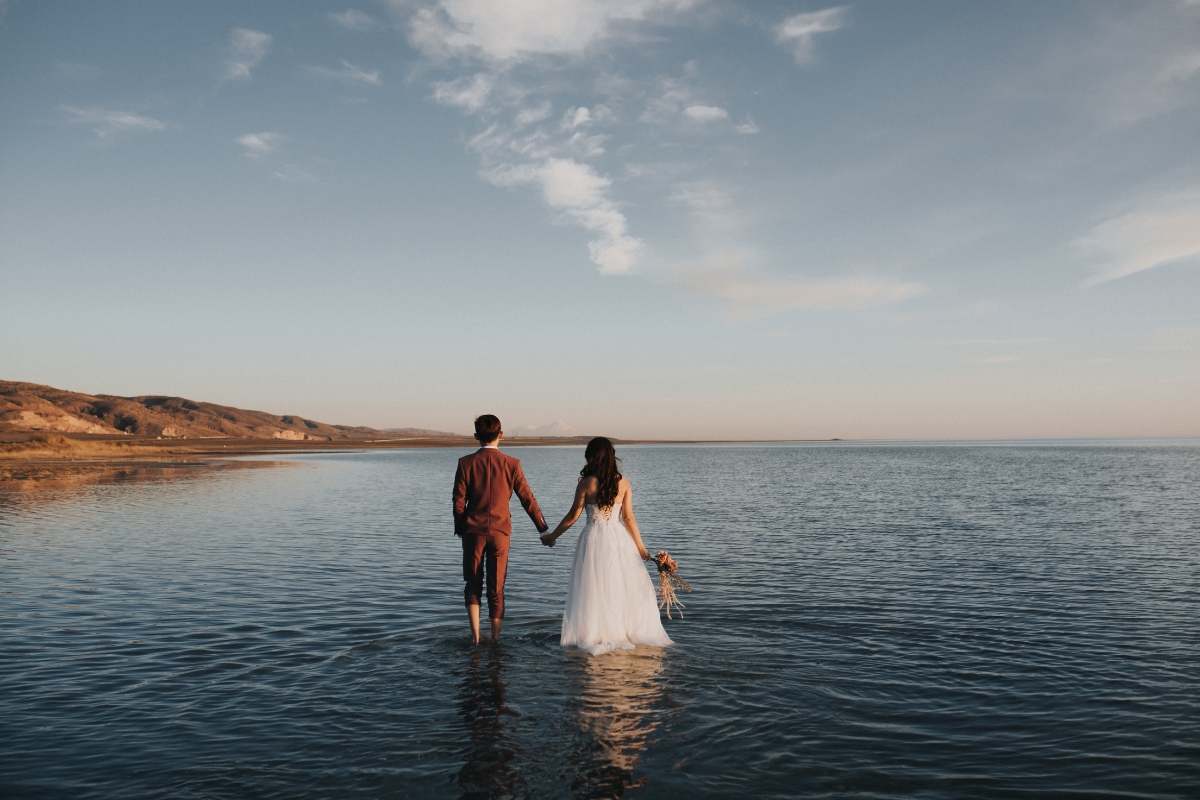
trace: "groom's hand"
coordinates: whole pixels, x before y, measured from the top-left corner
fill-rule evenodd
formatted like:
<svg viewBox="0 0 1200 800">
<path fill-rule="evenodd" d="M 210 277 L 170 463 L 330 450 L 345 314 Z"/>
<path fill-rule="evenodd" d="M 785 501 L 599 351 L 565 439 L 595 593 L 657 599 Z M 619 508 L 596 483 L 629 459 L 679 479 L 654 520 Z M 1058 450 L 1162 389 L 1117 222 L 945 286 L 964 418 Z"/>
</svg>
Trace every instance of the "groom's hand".
<svg viewBox="0 0 1200 800">
<path fill-rule="evenodd" d="M 543 544 L 549 547 L 554 547 L 555 539 L 548 533 L 541 535 L 540 539 Z"/>
</svg>

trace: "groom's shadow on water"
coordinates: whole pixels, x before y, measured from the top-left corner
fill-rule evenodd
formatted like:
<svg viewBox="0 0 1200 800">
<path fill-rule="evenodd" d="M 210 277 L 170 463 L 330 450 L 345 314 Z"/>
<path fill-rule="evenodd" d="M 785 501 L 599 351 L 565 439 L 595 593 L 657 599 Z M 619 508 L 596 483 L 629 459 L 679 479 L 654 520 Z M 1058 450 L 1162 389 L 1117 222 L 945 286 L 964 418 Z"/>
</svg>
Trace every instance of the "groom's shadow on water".
<svg viewBox="0 0 1200 800">
<path fill-rule="evenodd" d="M 508 666 L 503 648 L 499 646 L 484 646 L 469 653 L 467 667 L 459 684 L 457 702 L 469 741 L 463 764 L 457 776 L 463 800 L 486 800 L 507 796 L 514 797 L 525 795 L 525 786 L 517 767 L 521 754 L 516 742 L 513 724 L 518 714 L 508 707 L 505 676 Z"/>
</svg>

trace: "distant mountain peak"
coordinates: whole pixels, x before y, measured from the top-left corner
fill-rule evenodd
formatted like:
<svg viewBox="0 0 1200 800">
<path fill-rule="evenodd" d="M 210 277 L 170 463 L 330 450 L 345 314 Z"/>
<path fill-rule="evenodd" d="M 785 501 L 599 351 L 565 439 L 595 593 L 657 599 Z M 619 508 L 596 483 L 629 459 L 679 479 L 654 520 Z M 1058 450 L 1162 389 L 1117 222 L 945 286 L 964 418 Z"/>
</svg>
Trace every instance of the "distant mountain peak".
<svg viewBox="0 0 1200 800">
<path fill-rule="evenodd" d="M 559 421 L 536 426 L 532 425 L 521 426 L 505 429 L 505 435 L 511 437 L 576 437 L 581 435 L 579 431 L 566 423 Z"/>
</svg>

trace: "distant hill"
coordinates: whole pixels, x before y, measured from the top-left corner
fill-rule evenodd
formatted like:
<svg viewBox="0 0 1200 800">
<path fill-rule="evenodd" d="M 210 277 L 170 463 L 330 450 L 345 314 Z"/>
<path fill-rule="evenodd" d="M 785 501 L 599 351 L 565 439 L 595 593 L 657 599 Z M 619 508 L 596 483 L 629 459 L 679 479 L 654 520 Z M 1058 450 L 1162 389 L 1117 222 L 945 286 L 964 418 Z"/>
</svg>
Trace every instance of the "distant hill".
<svg viewBox="0 0 1200 800">
<path fill-rule="evenodd" d="M 463 438 L 461 434 L 418 428 L 387 428 L 378 430 L 378 433 L 391 436 L 408 437 L 437 438 L 451 437 L 458 438 Z"/>
<path fill-rule="evenodd" d="M 88 395 L 30 383 L 0 381 L 0 433 L 33 431 L 177 438 L 230 438 L 334 441 L 377 438 L 404 431 L 411 436 L 454 435 L 419 429 L 392 429 L 386 432 L 364 427 L 325 424 L 294 415 L 278 415 L 167 396 L 122 397 L 107 395 Z"/>
<path fill-rule="evenodd" d="M 524 426 L 505 430 L 505 436 L 510 437 L 577 437 L 581 435 L 579 431 L 561 421 L 538 426 Z"/>
</svg>

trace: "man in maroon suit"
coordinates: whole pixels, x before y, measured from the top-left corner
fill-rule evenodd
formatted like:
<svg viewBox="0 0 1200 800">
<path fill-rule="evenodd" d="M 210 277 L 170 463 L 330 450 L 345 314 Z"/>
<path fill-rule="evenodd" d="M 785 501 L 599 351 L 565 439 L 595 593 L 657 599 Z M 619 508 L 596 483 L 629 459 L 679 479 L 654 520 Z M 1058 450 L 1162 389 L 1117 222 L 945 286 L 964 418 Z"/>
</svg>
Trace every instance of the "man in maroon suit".
<svg viewBox="0 0 1200 800">
<path fill-rule="evenodd" d="M 463 572 L 466 585 L 464 594 L 474 641 L 479 642 L 479 619 L 486 565 L 486 581 L 489 616 L 493 641 L 499 637 L 504 611 L 504 587 L 512 526 L 509 503 L 514 491 L 540 533 L 549 529 L 525 478 L 519 460 L 502 453 L 498 446 L 503 436 L 500 420 L 491 414 L 478 417 L 475 421 L 475 437 L 482 446 L 478 451 L 459 460 L 453 492 L 453 510 L 456 535 L 461 536 L 463 548 Z"/>
</svg>

